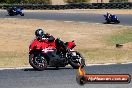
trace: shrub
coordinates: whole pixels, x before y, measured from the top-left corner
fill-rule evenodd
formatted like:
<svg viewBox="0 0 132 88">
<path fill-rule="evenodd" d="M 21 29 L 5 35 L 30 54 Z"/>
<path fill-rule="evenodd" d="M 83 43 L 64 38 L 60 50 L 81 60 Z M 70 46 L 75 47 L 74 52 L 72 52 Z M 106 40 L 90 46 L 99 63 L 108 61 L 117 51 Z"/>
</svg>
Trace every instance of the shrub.
<svg viewBox="0 0 132 88">
<path fill-rule="evenodd" d="M 108 2 L 128 2 L 128 0 L 111 0 Z"/>
<path fill-rule="evenodd" d="M 86 3 L 92 1 L 90 0 L 64 0 L 64 2 L 69 3 Z"/>
<path fill-rule="evenodd" d="M 13 4 L 22 4 L 20 3 L 29 4 L 50 4 L 51 2 L 51 0 L 0 0 L 0 3 Z"/>
</svg>

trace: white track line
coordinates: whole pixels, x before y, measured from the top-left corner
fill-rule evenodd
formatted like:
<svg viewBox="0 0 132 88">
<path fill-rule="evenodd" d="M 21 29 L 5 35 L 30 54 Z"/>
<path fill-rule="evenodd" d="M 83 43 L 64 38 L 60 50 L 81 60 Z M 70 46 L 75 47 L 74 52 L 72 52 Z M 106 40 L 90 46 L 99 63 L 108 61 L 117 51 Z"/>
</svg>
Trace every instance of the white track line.
<svg viewBox="0 0 132 88">
<path fill-rule="evenodd" d="M 132 64 L 132 62 L 128 62 L 126 63 L 110 63 L 98 64 L 87 64 L 87 66 L 91 66 L 102 65 L 108 65 L 121 64 Z"/>
<path fill-rule="evenodd" d="M 99 24 L 103 24 L 104 23 L 95 23 L 91 22 L 79 21 L 64 21 L 62 22 L 70 23 L 75 22 L 76 23 L 87 24 L 87 23 L 101 25 Z M 127 25 L 115 24 L 116 25 L 112 24 L 104 24 L 105 25 L 113 25 L 119 27 L 123 26 L 132 27 L 132 26 Z M 43 20 L 45 21 L 54 22 L 59 20 Z"/>
<path fill-rule="evenodd" d="M 63 21 L 69 23 L 73 22 L 75 21 Z"/>
<path fill-rule="evenodd" d="M 118 63 L 106 63 L 104 64 L 89 64 L 86 66 L 91 66 L 102 65 L 113 65 Z"/>
<path fill-rule="evenodd" d="M 98 64 L 88 64 L 85 66 L 95 66 L 98 65 L 96 66 L 101 65 L 109 65 L 122 64 L 132 64 L 132 62 L 127 62 L 129 63 L 110 63 Z M 0 68 L 0 70 L 8 70 L 19 69 L 17 70 L 22 69 L 32 69 L 32 67 L 18 67 L 16 68 Z"/>
<path fill-rule="evenodd" d="M 132 64 L 132 62 L 128 62 L 126 63 L 120 63 L 123 64 Z"/>
<path fill-rule="evenodd" d="M 58 20 L 45 20 L 43 21 L 48 21 L 53 22 Z"/>
<path fill-rule="evenodd" d="M 87 22 L 77 22 L 83 24 L 89 23 Z"/>
<path fill-rule="evenodd" d="M 16 68 L 0 68 L 0 70 L 7 70 L 20 69 L 29 69 L 33 67 L 18 67 Z"/>
</svg>

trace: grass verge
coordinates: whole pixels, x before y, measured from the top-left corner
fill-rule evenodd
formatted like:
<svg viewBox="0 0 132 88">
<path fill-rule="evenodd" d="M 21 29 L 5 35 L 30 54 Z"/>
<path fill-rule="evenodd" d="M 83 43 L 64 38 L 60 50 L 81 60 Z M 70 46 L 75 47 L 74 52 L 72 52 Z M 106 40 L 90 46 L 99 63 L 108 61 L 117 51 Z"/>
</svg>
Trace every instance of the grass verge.
<svg viewBox="0 0 132 88">
<path fill-rule="evenodd" d="M 106 14 L 106 12 L 108 12 L 114 14 L 132 14 L 132 11 L 128 9 L 70 9 L 66 10 L 25 10 L 25 12 L 49 12 L 53 13 L 51 12 L 62 13 L 87 13 L 100 14 Z"/>
<path fill-rule="evenodd" d="M 103 24 L 85 23 L 69 22 L 57 21 L 33 20 L 27 19 L 29 20 L 23 19 L 5 18 L 1 18 L 0 21 L 0 42 L 1 40 L 0 47 L 0 67 L 14 67 L 25 66 L 29 66 L 28 59 L 28 47 L 30 43 L 30 42 L 34 37 L 34 31 L 38 28 L 44 28 L 45 32 L 47 32 L 51 34 L 57 38 L 58 37 L 65 41 L 68 41 L 75 40 L 77 47 L 76 45 L 76 50 L 77 50 L 82 53 L 85 58 L 87 62 L 87 64 L 91 64 L 110 63 L 117 63 L 128 62 L 132 62 L 132 47 L 131 38 L 129 40 L 129 37 L 131 37 L 131 32 L 132 27 L 123 26 L 109 25 Z M 126 46 L 120 49 L 116 49 L 114 44 L 118 41 L 121 40 L 125 45 Z M 126 42 L 126 38 L 121 38 L 125 36 L 127 36 L 127 40 Z M 115 38 L 119 39 L 119 40 L 115 40 Z M 117 41 L 115 43 L 113 41 Z M 113 42 L 112 44 L 109 43 Z"/>
<path fill-rule="evenodd" d="M 132 29 L 128 29 L 124 30 L 117 32 L 110 36 L 107 40 L 108 44 L 114 45 L 117 44 L 123 44 L 127 43 L 132 42 Z"/>
</svg>

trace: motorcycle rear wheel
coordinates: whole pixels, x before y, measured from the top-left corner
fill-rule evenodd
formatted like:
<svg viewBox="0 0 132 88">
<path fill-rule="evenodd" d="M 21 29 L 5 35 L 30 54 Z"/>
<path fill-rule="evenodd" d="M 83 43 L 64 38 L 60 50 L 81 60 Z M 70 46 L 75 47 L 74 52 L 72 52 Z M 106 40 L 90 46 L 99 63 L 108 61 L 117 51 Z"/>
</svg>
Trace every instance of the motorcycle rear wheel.
<svg viewBox="0 0 132 88">
<path fill-rule="evenodd" d="M 24 16 L 24 13 L 19 14 L 22 16 Z"/>
<path fill-rule="evenodd" d="M 119 21 L 118 19 L 115 23 L 117 24 L 121 22 Z"/>
<path fill-rule="evenodd" d="M 29 55 L 29 62 L 32 67 L 36 70 L 41 71 L 45 70 L 47 67 L 48 66 L 47 61 L 44 56 L 40 55 L 34 56 L 34 54 L 30 54 L 32 55 Z"/>
<path fill-rule="evenodd" d="M 13 13 L 9 13 L 8 12 L 9 16 L 14 16 L 14 14 Z"/>
</svg>

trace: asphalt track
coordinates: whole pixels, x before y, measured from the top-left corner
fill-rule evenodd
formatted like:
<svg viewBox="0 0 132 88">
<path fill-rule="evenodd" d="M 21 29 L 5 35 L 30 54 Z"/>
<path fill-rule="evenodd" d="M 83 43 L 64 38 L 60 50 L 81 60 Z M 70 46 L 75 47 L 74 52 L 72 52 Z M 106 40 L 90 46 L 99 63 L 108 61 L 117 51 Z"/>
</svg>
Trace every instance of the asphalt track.
<svg viewBox="0 0 132 88">
<path fill-rule="evenodd" d="M 30 68 L 28 69 L 20 69 L 0 70 L 0 88 L 132 88 L 132 83 L 128 84 L 86 84 L 83 86 L 78 85 L 76 82 L 76 74 L 77 70 L 70 68 L 72 67 L 67 67 L 65 68 L 60 68 L 59 70 L 53 69 L 55 68 L 50 68 L 44 71 L 35 71 L 35 70 Z M 104 19 L 102 15 L 100 14 L 86 14 L 64 13 L 58 14 L 60 13 L 40 13 L 26 12 L 24 17 L 18 16 L 8 16 L 6 11 L 0 11 L 0 18 L 13 18 L 32 19 L 51 20 L 71 21 L 86 22 L 99 23 L 103 23 L 104 21 Z M 86 72 L 90 74 L 96 74 L 94 73 L 101 74 L 128 74 L 132 75 L 132 64 L 116 64 L 118 65 L 113 65 L 87 66 L 85 68 Z M 132 16 L 128 14 L 129 15 L 122 15 L 118 14 L 119 19 L 121 20 L 121 24 L 124 25 L 132 25 Z"/>
<path fill-rule="evenodd" d="M 33 19 L 48 20 L 52 20 L 67 21 L 72 21 L 83 22 L 98 23 L 104 23 L 105 21 L 103 15 L 104 14 L 94 14 L 90 13 L 92 14 L 88 13 L 64 13 L 48 12 L 25 12 L 25 16 L 23 17 L 22 15 L 22 17 L 18 15 L 19 16 L 8 16 L 7 12 L 6 11 L 2 11 L 1 9 L 0 14 L 0 18 L 16 18 L 29 19 Z M 132 26 L 132 15 L 128 14 L 122 15 L 124 14 L 116 14 L 120 20 L 122 22 L 119 24 L 123 25 L 127 25 Z"/>
<path fill-rule="evenodd" d="M 0 88 L 132 88 L 132 83 L 128 84 L 85 84 L 84 86 L 80 86 L 76 81 L 76 74 L 77 70 L 70 68 L 72 67 L 67 67 L 65 68 L 60 68 L 59 70 L 53 69 L 55 68 L 50 68 L 44 71 L 34 71 L 36 70 L 29 68 L 31 69 L 22 69 L 14 70 L 16 69 L 8 70 L 1 70 L 0 73 Z M 85 69 L 87 73 L 105 74 L 128 74 L 132 75 L 132 64 L 121 65 L 119 64 L 117 65 L 113 65 L 97 66 L 89 66 L 85 67 Z"/>
</svg>

